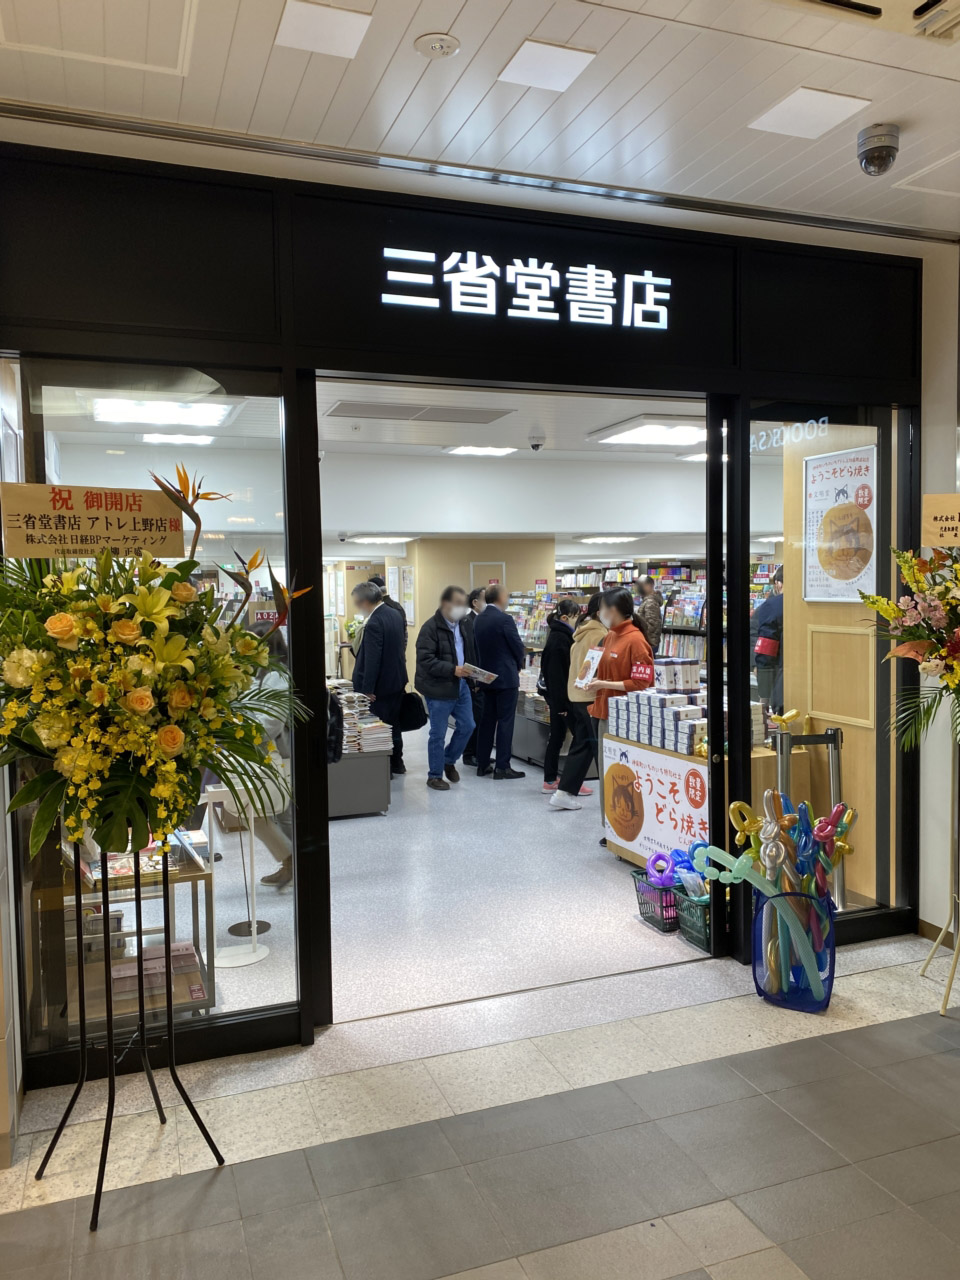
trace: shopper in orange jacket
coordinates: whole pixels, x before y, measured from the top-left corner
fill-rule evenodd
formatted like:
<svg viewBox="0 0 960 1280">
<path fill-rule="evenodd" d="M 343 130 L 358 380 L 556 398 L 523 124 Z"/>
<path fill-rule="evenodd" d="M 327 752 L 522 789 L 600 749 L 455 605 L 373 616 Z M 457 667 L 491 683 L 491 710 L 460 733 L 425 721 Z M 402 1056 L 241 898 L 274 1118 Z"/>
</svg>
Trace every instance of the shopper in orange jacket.
<svg viewBox="0 0 960 1280">
<path fill-rule="evenodd" d="M 589 708 L 589 714 L 598 721 L 598 761 L 601 820 L 605 824 L 603 740 L 608 728 L 608 704 L 611 694 L 637 691 L 652 686 L 654 682 L 653 654 L 643 629 L 641 619 L 635 614 L 633 597 L 627 589 L 620 587 L 602 592 L 599 618 L 608 627 L 595 677 L 585 688 L 588 693 L 595 693 L 595 699 Z"/>
</svg>

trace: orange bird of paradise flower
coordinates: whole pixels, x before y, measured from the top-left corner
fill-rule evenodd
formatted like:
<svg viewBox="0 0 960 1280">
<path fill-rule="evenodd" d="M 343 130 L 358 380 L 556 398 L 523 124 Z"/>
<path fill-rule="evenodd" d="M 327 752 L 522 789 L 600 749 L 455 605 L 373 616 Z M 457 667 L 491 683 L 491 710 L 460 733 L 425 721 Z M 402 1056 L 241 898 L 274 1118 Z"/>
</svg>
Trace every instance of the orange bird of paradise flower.
<svg viewBox="0 0 960 1280">
<path fill-rule="evenodd" d="M 252 594 L 253 588 L 249 575 L 264 564 L 264 559 L 262 549 L 258 548 L 246 562 L 234 547 L 234 552 L 242 567 L 242 572 L 229 569 L 224 566 L 219 566 L 244 592 L 244 597 L 238 609 L 228 625 L 235 623 L 241 616 Z"/>
<path fill-rule="evenodd" d="M 195 530 L 188 559 L 194 559 L 201 530 L 201 520 L 195 505 L 200 501 L 230 500 L 231 494 L 226 495 L 213 491 L 202 491 L 203 477 L 198 480 L 195 472 L 192 481 L 185 467 L 178 463 L 176 467 L 177 485 L 150 472 L 151 477 L 160 489 L 195 526 Z"/>
<path fill-rule="evenodd" d="M 271 634 L 286 622 L 291 602 L 295 599 L 308 593 L 313 587 L 303 588 L 299 590 L 292 590 L 295 586 L 295 575 L 291 582 L 291 587 L 289 591 L 276 577 L 268 559 L 267 564 L 274 600 L 278 615 L 276 620 L 267 635 Z"/>
</svg>

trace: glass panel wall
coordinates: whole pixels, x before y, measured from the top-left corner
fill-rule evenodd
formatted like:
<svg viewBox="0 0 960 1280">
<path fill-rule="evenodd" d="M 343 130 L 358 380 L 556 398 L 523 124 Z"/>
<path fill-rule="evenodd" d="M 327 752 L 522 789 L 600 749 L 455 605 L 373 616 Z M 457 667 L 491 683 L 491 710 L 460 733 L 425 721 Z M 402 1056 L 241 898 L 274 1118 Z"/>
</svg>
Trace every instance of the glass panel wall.
<svg viewBox="0 0 960 1280">
<path fill-rule="evenodd" d="M 177 464 L 230 500 L 200 503 L 203 527 L 196 555 L 199 565 L 191 580 L 199 591 L 209 589 L 229 619 L 243 594 L 229 575 L 261 549 L 264 566 L 249 573 L 255 590 L 242 622 L 264 633 L 276 617 L 265 557 L 279 580 L 287 581 L 281 403 L 275 376 L 182 368 L 23 360 L 19 368 L 8 362 L 4 374 L 3 422 L 1 462 L 3 477 L 58 485 L 82 521 L 88 493 L 107 495 L 130 489 L 153 490 L 150 472 L 175 480 Z M 277 811 L 268 819 L 254 817 L 252 840 L 247 818 L 232 800 L 200 806 L 178 832 L 174 843 L 170 900 L 173 936 L 184 959 L 174 961 L 176 1014 L 183 1019 L 203 1019 L 297 1001 L 295 902 L 292 879 L 293 805 L 282 804 L 278 792 Z M 103 1014 L 103 935 L 95 847 L 82 850 L 86 896 L 83 921 L 75 921 L 69 856 L 52 837 L 31 861 L 27 839 L 34 810 L 29 805 L 15 814 L 20 880 L 27 1052 L 34 1053 L 75 1042 L 77 1031 L 75 938 L 78 926 L 87 935 L 87 1010 L 94 1027 Z M 123 978 L 137 947 L 132 890 L 121 880 L 111 894 L 111 956 L 118 1031 L 135 1024 L 136 993 Z M 162 944 L 162 890 L 155 875 L 144 883 L 144 947 Z M 278 742 L 288 771 L 291 736 L 278 723 L 264 726 Z M 286 627 L 277 634 L 276 657 L 287 660 Z M 134 521 L 136 513 L 115 508 L 117 521 Z M 148 998 L 148 1008 L 162 1004 L 162 988 Z M 218 788 L 218 778 L 206 774 L 203 788 Z M 255 939 L 249 922 L 256 916 L 261 923 Z M 192 525 L 184 520 L 187 551 Z"/>
<path fill-rule="evenodd" d="M 848 911 L 892 903 L 890 822 L 895 790 L 894 754 L 889 732 L 891 694 L 888 667 L 880 661 L 873 614 L 860 602 L 859 591 L 886 593 L 890 581 L 893 504 L 891 415 L 855 407 L 755 403 L 752 410 L 750 453 L 751 529 L 750 603 L 751 615 L 750 653 L 754 756 L 767 754 L 758 744 L 778 728 L 781 715 L 794 734 L 822 735 L 831 728 L 841 731 L 839 796 L 828 747 L 820 744 L 797 745 L 791 754 L 791 801 L 810 801 L 816 818 L 828 814 L 838 798 L 859 811 L 836 895 Z M 754 806 L 762 804 L 764 786 L 776 786 L 776 761 L 768 759 L 762 782 L 754 759 Z"/>
</svg>

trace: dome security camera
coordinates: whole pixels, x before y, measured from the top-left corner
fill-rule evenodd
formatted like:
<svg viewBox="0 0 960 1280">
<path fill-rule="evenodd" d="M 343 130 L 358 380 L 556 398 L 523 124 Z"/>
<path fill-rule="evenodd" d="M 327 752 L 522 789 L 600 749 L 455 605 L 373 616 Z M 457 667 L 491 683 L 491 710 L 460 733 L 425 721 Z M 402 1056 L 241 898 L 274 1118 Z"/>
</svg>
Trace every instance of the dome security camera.
<svg viewBox="0 0 960 1280">
<path fill-rule="evenodd" d="M 348 536 L 346 532 L 339 532 L 337 535 L 338 541 L 341 543 L 345 543 Z"/>
<path fill-rule="evenodd" d="M 543 448 L 546 443 L 546 437 L 544 432 L 537 428 L 532 428 L 527 439 L 532 451 L 539 452 Z"/>
<path fill-rule="evenodd" d="M 867 176 L 874 177 L 882 176 L 891 170 L 896 160 L 900 144 L 900 127 L 892 124 L 874 124 L 859 132 L 857 142 L 857 154 L 860 167 Z"/>
</svg>

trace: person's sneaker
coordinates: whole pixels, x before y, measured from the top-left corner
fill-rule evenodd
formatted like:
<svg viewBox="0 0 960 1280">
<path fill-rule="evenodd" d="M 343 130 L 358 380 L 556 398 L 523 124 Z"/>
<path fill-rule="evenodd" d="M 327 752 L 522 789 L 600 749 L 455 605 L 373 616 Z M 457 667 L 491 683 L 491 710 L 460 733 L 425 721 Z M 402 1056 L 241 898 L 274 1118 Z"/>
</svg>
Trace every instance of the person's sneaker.
<svg viewBox="0 0 960 1280">
<path fill-rule="evenodd" d="M 587 797 L 593 795 L 593 788 L 583 785 L 580 789 L 578 793 L 580 797 Z"/>
<path fill-rule="evenodd" d="M 559 782 L 555 781 L 551 783 L 544 781 L 542 788 L 542 792 L 546 794 L 553 794 L 558 790 Z"/>
<path fill-rule="evenodd" d="M 451 782 L 455 783 L 460 781 L 460 774 L 454 765 L 448 764 L 444 766 L 444 772 L 447 780 Z"/>
<path fill-rule="evenodd" d="M 293 877 L 292 866 L 292 859 L 288 858 L 283 861 L 276 871 L 261 878 L 261 884 L 282 888 L 289 884 Z"/>
<path fill-rule="evenodd" d="M 487 765 L 486 767 L 477 767 L 477 775 L 480 777 L 484 777 L 493 775 L 494 769 L 492 765 Z"/>
<path fill-rule="evenodd" d="M 521 779 L 526 776 L 524 772 L 515 770 L 511 767 L 503 770 L 494 770 L 494 780 L 515 779 Z"/>
<path fill-rule="evenodd" d="M 567 793 L 558 790 L 551 798 L 550 803 L 550 807 L 560 810 L 579 810 L 583 807 L 577 799 Z"/>
<path fill-rule="evenodd" d="M 607 839 L 608 838 L 604 837 L 599 840 L 599 845 L 604 848 L 608 847 L 607 846 Z"/>
<path fill-rule="evenodd" d="M 450 789 L 450 784 L 444 779 L 431 777 L 427 779 L 427 787 L 435 790 L 446 791 Z"/>
</svg>

